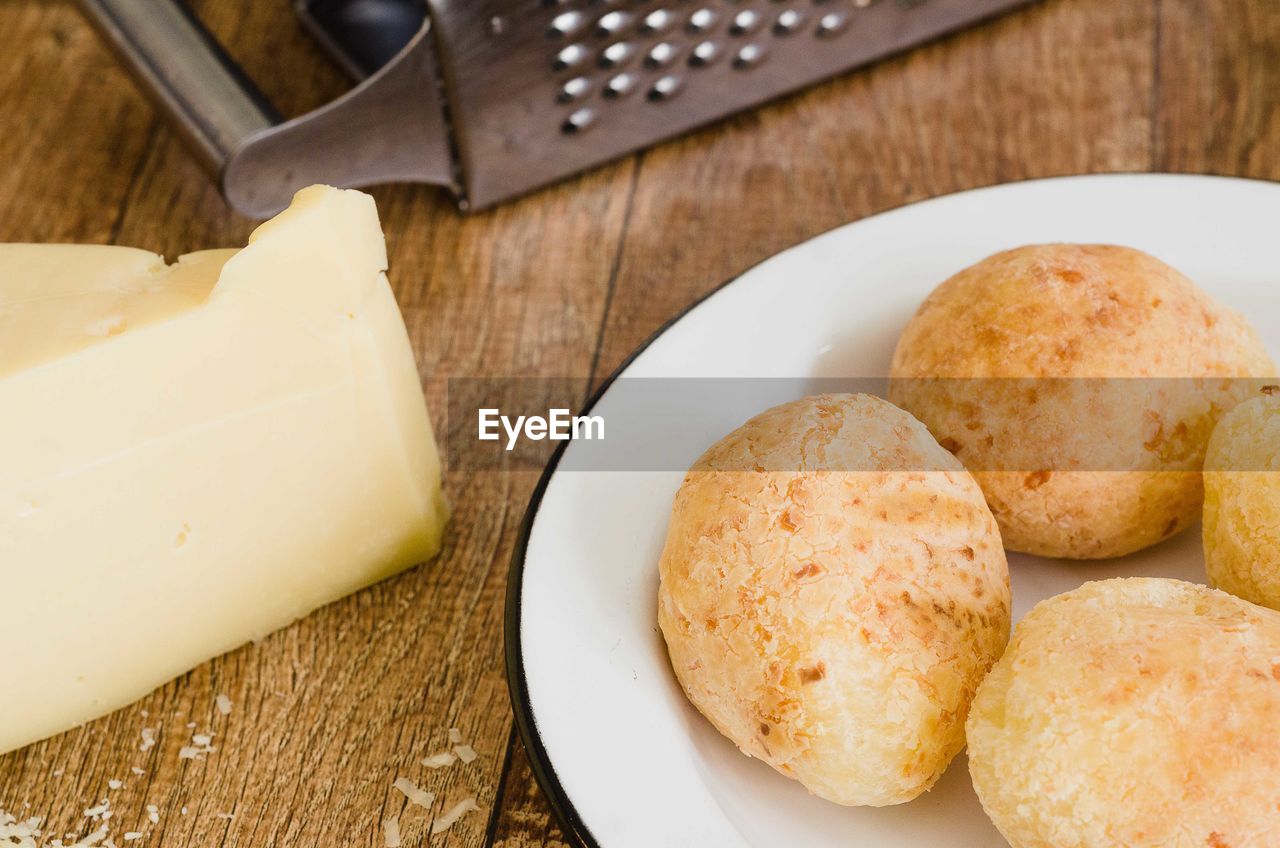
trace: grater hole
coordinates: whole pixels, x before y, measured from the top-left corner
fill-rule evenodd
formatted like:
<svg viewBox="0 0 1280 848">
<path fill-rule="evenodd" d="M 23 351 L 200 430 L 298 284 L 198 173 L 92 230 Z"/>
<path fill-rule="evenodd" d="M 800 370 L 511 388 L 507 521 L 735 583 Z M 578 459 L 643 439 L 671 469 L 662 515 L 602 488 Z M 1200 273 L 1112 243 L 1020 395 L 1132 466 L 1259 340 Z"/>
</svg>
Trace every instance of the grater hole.
<svg viewBox="0 0 1280 848">
<path fill-rule="evenodd" d="M 798 30 L 804 23 L 804 16 L 798 11 L 794 9 L 788 9 L 781 12 L 778 16 L 773 27 L 773 32 L 777 35 L 783 36 L 792 34 Z"/>
<path fill-rule="evenodd" d="M 682 79 L 673 75 L 668 75 L 660 78 L 654 83 L 647 95 L 648 101 L 657 102 L 669 100 L 677 94 L 682 87 Z"/>
<path fill-rule="evenodd" d="M 675 21 L 675 15 L 667 9 L 656 9 L 645 16 L 640 27 L 640 32 L 647 35 L 663 32 L 670 28 Z"/>
<path fill-rule="evenodd" d="M 579 99 L 586 94 L 590 87 L 590 81 L 585 77 L 576 77 L 567 81 L 561 88 L 557 95 L 557 101 L 563 103 L 568 103 Z"/>
<path fill-rule="evenodd" d="M 750 9 L 745 9 L 734 15 L 729 30 L 731 35 L 740 37 L 749 34 L 757 29 L 760 24 L 760 17 L 758 13 Z"/>
<path fill-rule="evenodd" d="M 589 128 L 595 123 L 596 115 L 594 111 L 585 107 L 577 110 L 568 116 L 561 126 L 562 132 L 567 135 L 573 135 L 584 131 Z"/>
<path fill-rule="evenodd" d="M 636 85 L 636 78 L 633 74 L 621 73 L 609 80 L 604 89 L 603 96 L 610 100 L 620 98 L 632 92 Z"/>
<path fill-rule="evenodd" d="M 598 36 L 605 37 L 616 35 L 628 27 L 632 19 L 630 14 L 620 11 L 615 11 L 604 14 L 597 22 L 596 31 Z"/>
<path fill-rule="evenodd" d="M 696 67 L 705 67 L 710 65 L 718 59 L 722 52 L 719 47 L 714 41 L 703 41 L 695 46 L 689 58 L 689 65 Z"/>
<path fill-rule="evenodd" d="M 849 23 L 849 16 L 842 12 L 833 12 L 823 15 L 820 19 L 815 33 L 820 37 L 831 37 L 837 35 L 845 30 Z"/>
<path fill-rule="evenodd" d="M 569 11 L 558 15 L 553 18 L 547 32 L 549 37 L 560 38 L 567 37 L 580 29 L 585 22 L 585 17 L 578 11 Z"/>
<path fill-rule="evenodd" d="M 601 53 L 597 62 L 601 68 L 610 69 L 620 66 L 629 60 L 634 53 L 634 46 L 627 42 L 617 42 L 606 47 Z"/>
<path fill-rule="evenodd" d="M 745 45 L 738 50 L 734 58 L 733 65 L 736 69 L 745 70 L 756 67 L 762 63 L 766 57 L 766 52 L 763 46 L 754 43 Z"/>
<path fill-rule="evenodd" d="M 712 9 L 708 8 L 702 8 L 691 13 L 687 23 L 686 29 L 692 33 L 703 33 L 709 31 L 715 24 L 718 17 Z"/>
<path fill-rule="evenodd" d="M 567 46 L 559 51 L 553 64 L 553 70 L 562 71 L 579 66 L 587 57 L 589 51 L 581 44 L 574 43 Z"/>
<path fill-rule="evenodd" d="M 664 67 L 670 64 L 677 57 L 679 50 L 675 45 L 669 42 L 660 42 L 650 49 L 644 60 L 645 66 L 652 69 Z"/>
</svg>

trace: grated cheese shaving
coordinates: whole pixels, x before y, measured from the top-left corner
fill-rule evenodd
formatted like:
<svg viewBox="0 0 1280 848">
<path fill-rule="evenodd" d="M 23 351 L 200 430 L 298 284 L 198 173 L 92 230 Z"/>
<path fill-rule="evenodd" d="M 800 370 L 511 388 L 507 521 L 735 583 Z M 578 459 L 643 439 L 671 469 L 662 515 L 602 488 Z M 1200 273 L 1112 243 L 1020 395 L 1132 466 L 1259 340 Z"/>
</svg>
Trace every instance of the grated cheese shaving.
<svg viewBox="0 0 1280 848">
<path fill-rule="evenodd" d="M 478 755 L 470 745 L 456 745 L 454 751 L 463 764 L 469 764 L 478 758 Z"/>
<path fill-rule="evenodd" d="M 0 846 L 7 848 L 38 848 L 37 838 L 44 836 L 39 829 L 43 819 L 32 817 L 24 821 L 20 821 L 0 808 Z M 101 841 L 107 837 L 108 828 L 104 825 L 81 840 L 65 844 L 62 839 L 55 839 L 47 844 L 47 848 L 95 848 L 107 848 Z M 67 833 L 65 839 L 77 840 L 77 833 Z"/>
<path fill-rule="evenodd" d="M 143 834 L 141 832 L 131 831 L 125 833 L 123 838 L 126 842 L 133 841 L 141 839 Z"/>
<path fill-rule="evenodd" d="M 460 730 L 457 728 L 450 728 L 448 732 L 448 736 L 451 744 L 462 744 L 464 740 Z"/>
<path fill-rule="evenodd" d="M 146 809 L 149 821 L 154 824 L 159 822 L 159 815 L 157 805 L 147 805 Z"/>
<path fill-rule="evenodd" d="M 133 766 L 135 767 L 131 767 L 131 771 L 135 776 L 141 776 L 145 775 L 145 770 L 139 767 Z"/>
<path fill-rule="evenodd" d="M 408 778 L 401 777 L 396 779 L 393 786 L 403 794 L 412 803 L 427 809 L 434 803 L 435 797 L 432 793 L 421 789 Z"/>
<path fill-rule="evenodd" d="M 422 765 L 434 769 L 438 769 L 452 765 L 455 761 L 455 755 L 449 752 L 442 752 L 430 756 L 422 761 Z"/>
<path fill-rule="evenodd" d="M 114 790 L 119 790 L 124 786 L 123 782 L 117 779 L 110 779 L 108 782 L 109 789 Z"/>
<path fill-rule="evenodd" d="M 448 812 L 432 821 L 431 834 L 436 835 L 450 828 L 464 815 L 469 812 L 479 810 L 478 806 L 473 798 L 467 798 L 453 806 Z"/>
<path fill-rule="evenodd" d="M 205 756 L 216 751 L 216 747 L 212 745 L 212 734 L 194 734 L 192 738 L 192 745 L 182 747 L 179 752 L 179 759 L 204 760 Z"/>
<path fill-rule="evenodd" d="M 0 810 L 0 845 L 9 846 L 13 848 L 38 848 L 34 838 L 40 835 L 40 827 L 42 820 L 37 817 L 31 817 L 24 821 L 19 820 L 11 814 Z"/>
<path fill-rule="evenodd" d="M 400 848 L 401 844 L 401 833 L 399 823 L 399 819 L 395 817 L 391 817 L 383 821 L 384 833 L 384 839 L 386 848 Z"/>
<path fill-rule="evenodd" d="M 89 834 L 82 839 L 73 843 L 64 846 L 58 841 L 54 842 L 52 848 L 97 848 L 104 843 L 104 839 L 109 844 L 108 833 L 108 828 L 104 825 L 97 830 Z"/>
<path fill-rule="evenodd" d="M 218 694 L 215 699 L 215 704 L 218 712 L 224 715 L 229 715 L 232 710 L 232 703 L 229 697 L 224 694 Z"/>
<path fill-rule="evenodd" d="M 142 752 L 146 752 L 156 744 L 154 733 L 154 728 L 144 727 L 141 732 L 142 743 L 139 750 Z"/>
</svg>

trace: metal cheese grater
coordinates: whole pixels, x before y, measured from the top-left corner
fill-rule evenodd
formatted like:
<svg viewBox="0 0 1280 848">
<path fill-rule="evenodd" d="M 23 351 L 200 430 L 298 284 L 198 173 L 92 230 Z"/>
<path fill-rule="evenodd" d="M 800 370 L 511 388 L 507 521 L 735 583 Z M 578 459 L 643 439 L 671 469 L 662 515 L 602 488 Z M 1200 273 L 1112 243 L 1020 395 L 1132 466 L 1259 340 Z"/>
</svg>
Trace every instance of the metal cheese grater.
<svg viewBox="0 0 1280 848">
<path fill-rule="evenodd" d="M 347 95 L 309 114 L 285 122 L 179 0 L 79 0 L 81 6 L 164 112 L 171 117 L 215 176 L 230 204 L 247 215 L 265 217 L 284 207 L 296 188 L 316 182 L 352 187 L 392 181 L 419 181 L 449 187 L 465 210 L 487 207 L 643 147 L 1031 1 L 1027 0 L 408 0 L 408 6 L 374 8 L 365 0 L 365 18 L 322 15 L 314 0 L 304 6 L 352 71 L 371 74 Z M 377 43 L 379 14 L 403 29 L 407 14 L 418 31 L 387 61 L 387 34 Z M 347 26 L 374 30 L 343 42 Z"/>
</svg>

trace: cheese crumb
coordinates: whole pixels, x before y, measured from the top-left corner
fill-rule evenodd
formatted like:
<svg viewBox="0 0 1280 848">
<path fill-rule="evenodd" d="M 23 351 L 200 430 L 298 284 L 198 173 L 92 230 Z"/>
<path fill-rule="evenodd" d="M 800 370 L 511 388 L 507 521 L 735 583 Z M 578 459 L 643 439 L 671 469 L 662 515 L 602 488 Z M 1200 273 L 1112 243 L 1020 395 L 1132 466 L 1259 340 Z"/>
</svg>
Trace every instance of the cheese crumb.
<svg viewBox="0 0 1280 848">
<path fill-rule="evenodd" d="M 448 732 L 450 744 L 462 744 L 464 740 L 460 730 L 457 728 L 450 728 Z"/>
<path fill-rule="evenodd" d="M 109 789 L 114 790 L 119 790 L 124 786 L 123 782 L 117 779 L 110 779 L 108 782 Z"/>
<path fill-rule="evenodd" d="M 104 814 L 109 814 L 110 803 L 108 799 L 103 799 L 99 805 L 85 809 L 84 816 L 89 818 L 96 819 L 104 816 Z"/>
<path fill-rule="evenodd" d="M 218 812 L 215 816 L 219 819 L 227 820 L 231 820 L 235 818 L 235 814 L 228 812 Z"/>
<path fill-rule="evenodd" d="M 107 827 L 104 826 L 84 837 L 83 839 L 67 845 L 63 848 L 98 848 L 107 838 L 109 832 Z M 52 848 L 59 848 L 59 844 L 56 840 Z"/>
<path fill-rule="evenodd" d="M 470 745 L 456 745 L 454 751 L 463 764 L 469 764 L 478 758 L 478 755 Z"/>
<path fill-rule="evenodd" d="M 154 733 L 154 728 L 144 727 L 141 732 L 142 743 L 139 750 L 142 752 L 146 752 L 156 744 Z"/>
<path fill-rule="evenodd" d="M 133 841 L 141 839 L 143 834 L 141 832 L 131 831 L 125 833 L 123 838 L 126 842 Z"/>
<path fill-rule="evenodd" d="M 432 822 L 431 834 L 436 835 L 448 829 L 467 812 L 475 811 L 480 809 L 473 798 L 467 798 L 457 804 L 446 813 Z"/>
<path fill-rule="evenodd" d="M 218 694 L 215 699 L 215 704 L 218 712 L 225 716 L 230 714 L 232 710 L 232 703 L 229 697 L 224 694 Z"/>
<path fill-rule="evenodd" d="M 384 833 L 384 839 L 386 848 L 400 848 L 401 844 L 401 833 L 399 825 L 399 819 L 395 817 L 391 817 L 383 821 Z"/>
<path fill-rule="evenodd" d="M 36 848 L 35 837 L 41 836 L 40 829 L 43 820 L 37 817 L 32 817 L 23 821 L 0 809 L 0 845 L 16 848 Z"/>
<path fill-rule="evenodd" d="M 131 771 L 134 775 L 139 776 L 145 776 L 145 770 L 139 767 L 133 766 L 135 767 L 131 767 Z"/>
<path fill-rule="evenodd" d="M 149 821 L 154 824 L 159 822 L 159 817 L 157 805 L 147 805 L 146 809 Z"/>
<path fill-rule="evenodd" d="M 456 758 L 454 754 L 446 751 L 432 755 L 422 761 L 423 765 L 433 769 L 437 769 L 449 766 L 454 763 Z"/>
<path fill-rule="evenodd" d="M 393 785 L 398 790 L 412 803 L 427 809 L 434 803 L 435 797 L 432 793 L 421 789 L 412 781 L 407 778 L 402 777 L 396 779 Z"/>
<path fill-rule="evenodd" d="M 217 748 L 212 745 L 212 734 L 193 734 L 192 739 L 192 745 L 182 747 L 179 752 L 179 759 L 202 760 L 210 753 L 216 752 Z"/>
</svg>

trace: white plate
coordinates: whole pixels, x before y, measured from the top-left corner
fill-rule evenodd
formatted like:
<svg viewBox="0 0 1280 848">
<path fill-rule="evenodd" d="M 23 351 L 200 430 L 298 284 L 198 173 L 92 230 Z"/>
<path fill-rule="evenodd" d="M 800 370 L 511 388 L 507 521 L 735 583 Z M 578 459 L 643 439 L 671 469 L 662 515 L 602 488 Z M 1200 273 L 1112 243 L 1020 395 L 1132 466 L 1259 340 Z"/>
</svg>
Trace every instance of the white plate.
<svg viewBox="0 0 1280 848">
<path fill-rule="evenodd" d="M 575 442 L 553 460 L 534 499 L 512 570 L 507 622 L 508 664 L 517 717 L 537 775 L 564 823 L 582 843 L 610 848 L 777 846 L 887 848 L 990 848 L 1007 845 L 985 817 L 973 793 L 962 755 L 930 793 L 908 804 L 881 810 L 844 808 L 818 799 L 761 763 L 744 757 L 687 703 L 670 670 L 656 622 L 656 566 L 680 472 L 562 471 L 588 443 Z M 1055 241 L 1119 243 L 1148 251 L 1182 270 L 1217 298 L 1250 316 L 1274 353 L 1280 348 L 1280 310 L 1275 308 L 1280 271 L 1280 184 L 1193 176 L 1115 175 L 1026 182 L 939 198 L 851 224 L 793 248 L 752 269 L 696 306 L 654 337 L 621 372 L 621 377 L 864 377 L 885 375 L 897 336 L 926 293 L 952 273 L 998 250 L 1027 243 Z M 1125 575 L 1161 575 L 1203 581 L 1199 531 L 1193 530 L 1162 545 L 1120 561 L 1083 565 L 1011 555 L 1015 620 L 1039 600 L 1090 580 Z M 667 430 L 675 454 L 692 462 L 709 444 L 756 412 L 787 399 L 748 392 L 740 404 L 728 404 L 709 420 Z M 598 399 L 593 412 L 606 416 L 621 403 L 616 385 Z M 779 391 L 799 396 L 804 381 L 777 381 Z"/>
</svg>

